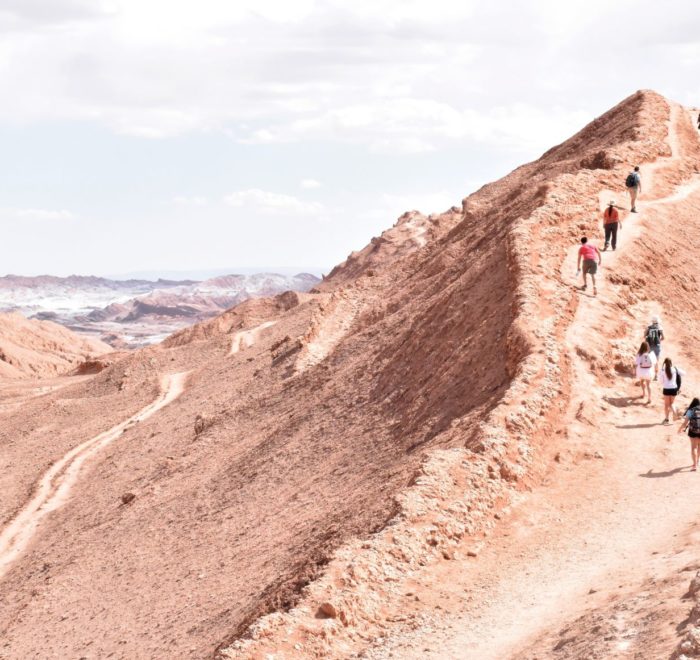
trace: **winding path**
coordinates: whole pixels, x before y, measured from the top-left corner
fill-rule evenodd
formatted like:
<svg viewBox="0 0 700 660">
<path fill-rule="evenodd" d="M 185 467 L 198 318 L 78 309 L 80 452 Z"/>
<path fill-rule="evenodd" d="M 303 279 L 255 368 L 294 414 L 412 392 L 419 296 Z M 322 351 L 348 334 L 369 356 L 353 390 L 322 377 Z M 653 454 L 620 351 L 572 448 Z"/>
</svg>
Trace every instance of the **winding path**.
<svg viewBox="0 0 700 660">
<path fill-rule="evenodd" d="M 238 332 L 233 337 L 230 350 L 229 355 L 234 355 L 246 348 L 253 346 L 256 342 L 260 333 L 265 329 L 275 325 L 277 321 L 267 321 L 251 329 Z"/>
<path fill-rule="evenodd" d="M 50 467 L 37 484 L 35 493 L 27 503 L 0 533 L 0 579 L 4 575 L 11 565 L 26 549 L 37 531 L 39 525 L 44 517 L 61 506 L 67 501 L 85 463 L 120 436 L 126 430 L 135 424 L 145 420 L 178 398 L 184 389 L 187 372 L 165 375 L 161 382 L 161 391 L 157 399 L 137 413 L 119 424 L 72 449 Z"/>
</svg>

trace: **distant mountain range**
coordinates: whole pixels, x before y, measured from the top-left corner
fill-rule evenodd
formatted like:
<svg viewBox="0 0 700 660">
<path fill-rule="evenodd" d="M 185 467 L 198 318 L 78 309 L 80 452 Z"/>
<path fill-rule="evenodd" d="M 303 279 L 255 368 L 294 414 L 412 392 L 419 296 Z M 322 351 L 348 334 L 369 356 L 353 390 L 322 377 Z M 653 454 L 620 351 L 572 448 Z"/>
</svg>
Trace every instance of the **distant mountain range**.
<svg viewBox="0 0 700 660">
<path fill-rule="evenodd" d="M 158 341 L 174 331 L 203 319 L 213 316 L 249 298 L 277 295 L 287 290 L 308 291 L 320 281 L 316 276 L 304 272 L 291 276 L 272 273 L 222 275 L 202 281 L 191 280 L 141 279 L 116 280 L 100 277 L 74 275 L 67 277 L 44 275 L 30 277 L 13 275 L 0 276 L 0 311 L 18 311 L 30 318 L 55 321 L 76 331 L 89 334 L 120 348 L 139 346 Z"/>
</svg>

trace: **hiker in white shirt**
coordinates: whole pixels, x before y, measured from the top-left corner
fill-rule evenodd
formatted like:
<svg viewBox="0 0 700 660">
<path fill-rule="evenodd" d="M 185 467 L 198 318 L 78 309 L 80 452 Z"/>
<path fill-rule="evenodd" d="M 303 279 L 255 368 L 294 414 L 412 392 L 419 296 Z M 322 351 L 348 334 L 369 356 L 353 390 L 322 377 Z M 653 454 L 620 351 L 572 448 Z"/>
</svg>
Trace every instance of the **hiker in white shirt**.
<svg viewBox="0 0 700 660">
<path fill-rule="evenodd" d="M 638 351 L 635 361 L 635 366 L 636 376 L 639 380 L 642 391 L 641 397 L 644 398 L 645 394 L 647 395 L 647 403 L 651 403 L 651 381 L 654 375 L 654 368 L 657 362 L 655 354 L 651 351 L 648 343 L 643 341 Z"/>
<path fill-rule="evenodd" d="M 679 416 L 674 404 L 675 399 L 680 390 L 683 372 L 677 367 L 673 366 L 671 359 L 667 357 L 664 361 L 660 373 L 664 399 L 665 418 L 662 424 L 667 425 L 670 423 L 669 418 L 670 413 L 673 413 L 674 421 Z"/>
</svg>

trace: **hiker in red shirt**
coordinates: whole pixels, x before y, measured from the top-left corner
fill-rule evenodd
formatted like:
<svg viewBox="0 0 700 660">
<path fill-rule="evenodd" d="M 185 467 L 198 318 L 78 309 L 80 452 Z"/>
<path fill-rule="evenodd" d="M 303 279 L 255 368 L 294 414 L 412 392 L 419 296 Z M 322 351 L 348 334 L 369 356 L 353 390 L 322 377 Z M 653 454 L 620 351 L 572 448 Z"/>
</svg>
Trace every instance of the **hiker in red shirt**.
<svg viewBox="0 0 700 660">
<path fill-rule="evenodd" d="M 618 229 L 622 229 L 622 224 L 620 220 L 619 212 L 614 200 L 611 200 L 603 215 L 603 220 L 605 236 L 605 241 L 604 250 L 607 250 L 610 245 L 612 246 L 612 251 L 616 250 Z"/>
<path fill-rule="evenodd" d="M 593 288 L 593 294 L 597 295 L 595 276 L 598 266 L 602 264 L 602 257 L 600 252 L 596 246 L 588 243 L 587 237 L 581 237 L 581 246 L 578 252 L 577 273 L 581 273 L 581 264 L 583 260 L 583 285 L 580 290 L 586 290 L 587 286 L 587 275 L 590 274 Z"/>
</svg>

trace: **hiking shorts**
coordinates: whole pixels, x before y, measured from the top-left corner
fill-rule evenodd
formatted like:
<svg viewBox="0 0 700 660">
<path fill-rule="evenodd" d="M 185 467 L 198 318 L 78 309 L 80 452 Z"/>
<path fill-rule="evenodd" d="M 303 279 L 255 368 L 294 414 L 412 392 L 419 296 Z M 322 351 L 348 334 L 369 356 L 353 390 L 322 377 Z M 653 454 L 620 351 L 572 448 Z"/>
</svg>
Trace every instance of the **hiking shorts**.
<svg viewBox="0 0 700 660">
<path fill-rule="evenodd" d="M 655 355 L 657 359 L 659 358 L 661 350 L 661 345 L 659 344 L 655 344 L 657 345 L 650 345 L 650 348 Z"/>
<path fill-rule="evenodd" d="M 597 272 L 597 261 L 589 259 L 585 259 L 583 262 L 583 273 L 586 274 L 595 275 Z"/>
<path fill-rule="evenodd" d="M 666 396 L 677 396 L 678 392 L 678 388 L 663 388 L 663 395 Z"/>
</svg>

